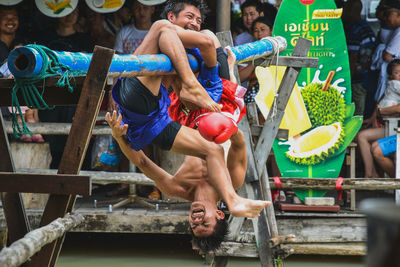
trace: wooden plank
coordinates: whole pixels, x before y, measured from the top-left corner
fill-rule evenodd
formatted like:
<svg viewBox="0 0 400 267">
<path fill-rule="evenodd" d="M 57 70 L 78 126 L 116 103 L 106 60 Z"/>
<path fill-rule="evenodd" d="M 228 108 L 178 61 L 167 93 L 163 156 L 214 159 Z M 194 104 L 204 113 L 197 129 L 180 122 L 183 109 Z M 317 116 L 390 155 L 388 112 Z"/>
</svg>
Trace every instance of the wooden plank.
<svg viewBox="0 0 400 267">
<path fill-rule="evenodd" d="M 364 242 L 353 242 L 351 243 L 324 243 L 302 244 L 294 244 L 282 245 L 282 248 L 290 247 L 294 250 L 294 254 L 299 255 L 321 255 L 362 256 L 366 256 L 366 246 Z M 253 258 L 258 257 L 258 255 L 255 243 L 244 243 L 228 242 L 224 242 L 219 250 L 216 251 L 216 255 L 223 255 L 235 257 L 248 257 Z"/>
<path fill-rule="evenodd" d="M 96 118 L 99 109 L 103 98 L 105 85 L 107 76 L 114 53 L 114 50 L 109 49 L 96 46 L 93 55 L 86 78 L 84 82 L 71 129 L 58 170 L 58 174 L 78 174 L 80 170 Z M 58 217 L 62 217 L 68 212 L 72 210 L 75 200 L 75 196 L 71 195 L 65 196 L 51 194 L 45 209 L 41 222 L 41 226 L 46 225 Z M 30 266 L 54 266 L 62 245 L 63 237 L 57 241 L 45 246 L 41 251 L 32 258 Z"/>
<path fill-rule="evenodd" d="M 294 250 L 294 254 L 301 255 L 329 255 L 352 256 L 365 256 L 367 251 L 365 242 L 357 242 L 353 243 L 325 243 L 303 244 L 296 244 L 282 245 L 283 248 L 288 247 L 292 248 Z"/>
<path fill-rule="evenodd" d="M 327 206 L 328 205 L 322 206 L 313 206 L 305 205 L 289 204 L 281 203 L 279 206 L 279 208 L 283 211 L 326 211 L 337 212 L 340 210 L 340 206 L 339 205 Z"/>
<path fill-rule="evenodd" d="M 353 189 L 362 190 L 387 190 L 400 189 L 400 180 L 392 178 L 346 178 L 343 180 L 342 189 L 345 190 L 349 190 Z M 282 185 L 282 189 L 311 189 L 332 190 L 336 190 L 336 183 L 337 179 L 335 178 L 280 178 Z M 275 183 L 271 181 L 270 184 L 271 188 L 276 189 Z"/>
<path fill-rule="evenodd" d="M 27 126 L 31 131 L 35 133 L 39 133 L 45 135 L 68 135 L 70 131 L 72 123 L 54 123 L 40 122 L 38 123 L 27 123 Z M 92 131 L 92 135 L 110 135 L 111 133 L 111 128 L 107 125 L 96 125 Z M 6 121 L 5 124 L 6 131 L 8 134 L 12 134 L 13 132 L 12 126 L 12 122 L 10 121 Z"/>
<path fill-rule="evenodd" d="M 82 215 L 87 219 L 85 223 L 71 230 L 77 232 L 129 233 L 189 234 L 189 228 L 187 219 L 189 207 L 185 209 L 176 209 L 176 205 L 164 206 L 162 203 L 159 210 L 146 210 L 133 204 L 126 209 L 115 210 L 111 214 L 106 207 L 92 208 L 80 208 L 74 211 Z M 291 243 L 295 244 L 302 243 L 330 243 L 365 242 L 367 239 L 367 222 L 365 217 L 354 217 L 348 216 L 340 217 L 335 213 L 330 213 L 331 216 L 319 217 L 324 214 L 315 214 L 308 213 L 308 217 L 302 217 L 302 213 L 293 212 L 292 217 L 277 217 L 278 227 L 280 235 L 285 235 L 294 234 L 297 238 Z M 235 241 L 251 243 L 255 242 L 255 238 L 251 220 L 247 220 L 242 229 L 241 234 L 245 233 L 248 238 Z M 27 214 L 33 229 L 39 226 L 41 212 L 38 210 L 28 210 Z M 0 211 L 0 229 L 4 229 L 5 225 L 5 220 L 3 215 Z"/>
<path fill-rule="evenodd" d="M 71 82 L 74 89 L 72 93 L 68 91 L 65 87 L 61 88 L 56 86 L 57 81 L 60 77 L 55 77 L 47 78 L 44 82 L 40 82 L 36 84 L 39 92 L 42 92 L 43 84 L 44 83 L 46 87 L 43 91 L 43 98 L 49 106 L 56 105 L 74 105 L 78 102 L 81 91 L 80 89 L 83 82 L 85 76 L 76 76 Z M 4 107 L 11 106 L 11 89 L 14 85 L 14 79 L 0 79 L 0 106 Z M 17 94 L 21 106 L 25 105 L 24 99 L 20 90 Z"/>
<path fill-rule="evenodd" d="M 0 187 L 2 191 L 17 193 L 15 192 L 34 193 L 47 193 L 67 195 L 68 194 L 76 194 L 88 196 L 91 194 L 91 183 L 90 176 L 65 175 L 61 174 L 57 175 L 50 175 L 46 174 L 42 175 L 34 174 L 12 173 L 0 172 Z"/>
<path fill-rule="evenodd" d="M 30 231 L 30 226 L 25 213 L 25 208 L 23 203 L 22 198 L 20 193 L 12 193 L 3 192 L 1 195 L 2 204 L 5 216 L 7 222 L 8 230 L 9 241 L 13 242 L 21 238 Z M 0 171 L 8 172 L 12 173 L 15 169 L 11 154 L 11 152 L 6 132 L 5 133 L 3 118 L 0 110 L 0 150 L 2 154 L 2 157 L 0 161 Z M 0 188 L 0 193 L 2 190 Z"/>
<path fill-rule="evenodd" d="M 70 231 L 75 232 L 80 232 L 85 233 L 89 232 L 108 233 L 124 233 L 128 234 L 133 233 L 158 234 L 182 234 L 189 235 L 190 233 L 188 220 L 189 206 L 185 209 L 176 210 L 176 206 L 172 205 L 167 209 L 160 203 L 160 210 L 146 210 L 141 207 L 133 208 L 134 204 L 126 209 L 119 209 L 109 213 L 108 207 L 90 208 L 80 208 L 75 210 L 74 213 L 78 213 L 85 217 L 85 223 L 81 224 Z M 27 214 L 33 228 L 39 227 L 41 216 L 41 211 L 37 210 L 28 210 Z M 5 225 L 5 221 L 2 213 L 0 211 L 0 229 L 4 229 Z"/>
<path fill-rule="evenodd" d="M 136 184 L 153 186 L 155 185 L 154 181 L 148 178 L 142 173 L 126 172 L 116 172 L 94 171 L 80 171 L 80 175 L 85 175 L 91 177 L 91 182 L 93 183 L 105 185 L 108 184 L 117 184 L 121 183 L 126 184 Z M 20 173 L 45 174 L 55 174 L 58 170 L 46 169 L 33 169 L 24 168 L 15 170 Z"/>
<path fill-rule="evenodd" d="M 115 172 L 93 171 L 80 171 L 80 175 L 90 176 L 92 183 L 103 184 L 103 185 L 121 183 L 132 184 L 149 185 L 153 186 L 156 184 L 142 173 L 126 172 Z M 390 178 L 345 178 L 342 185 L 343 190 L 350 190 L 354 189 L 361 190 L 369 190 L 373 191 L 377 190 L 391 190 L 400 189 L 400 179 Z M 336 178 L 315 178 L 311 179 L 307 178 L 280 178 L 283 190 L 288 189 L 311 189 L 332 190 L 336 189 Z M 57 170 L 45 169 L 38 169 L 20 168 L 15 170 L 19 173 L 46 174 L 55 174 Z M 276 189 L 276 184 L 271 180 L 269 183 L 271 189 Z M 245 194 L 243 191 L 240 195 Z"/>
<path fill-rule="evenodd" d="M 313 68 L 317 68 L 318 66 L 318 58 L 304 57 L 283 56 L 279 56 L 279 58 L 275 57 L 271 59 L 270 64 L 271 65 L 279 66 L 294 67 Z M 256 66 L 264 65 L 264 59 L 260 58 L 253 61 L 249 61 L 245 62 Z"/>
</svg>

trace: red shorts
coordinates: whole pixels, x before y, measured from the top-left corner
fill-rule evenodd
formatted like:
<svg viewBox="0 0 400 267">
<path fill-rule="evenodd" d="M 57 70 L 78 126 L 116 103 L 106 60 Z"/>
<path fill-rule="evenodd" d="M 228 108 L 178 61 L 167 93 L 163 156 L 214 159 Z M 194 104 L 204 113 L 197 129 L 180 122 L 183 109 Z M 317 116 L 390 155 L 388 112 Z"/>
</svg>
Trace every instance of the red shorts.
<svg viewBox="0 0 400 267">
<path fill-rule="evenodd" d="M 244 105 L 243 98 L 244 93 L 238 91 L 245 89 L 232 82 L 228 80 L 222 79 L 223 85 L 223 90 L 219 104 L 222 104 L 221 112 L 228 117 L 232 118 L 234 122 L 238 123 L 246 113 L 246 109 Z M 170 94 L 171 104 L 169 108 L 169 113 L 172 120 L 176 121 L 185 126 L 196 129 L 200 118 L 207 114 L 211 111 L 201 108 L 190 111 L 186 109 L 174 91 Z"/>
</svg>

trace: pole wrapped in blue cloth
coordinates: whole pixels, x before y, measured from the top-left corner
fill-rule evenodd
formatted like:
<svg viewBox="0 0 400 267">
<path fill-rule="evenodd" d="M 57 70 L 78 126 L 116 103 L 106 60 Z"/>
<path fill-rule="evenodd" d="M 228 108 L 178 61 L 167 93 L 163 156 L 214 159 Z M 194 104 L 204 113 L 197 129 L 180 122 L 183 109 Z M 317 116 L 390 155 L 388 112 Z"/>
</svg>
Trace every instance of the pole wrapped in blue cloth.
<svg viewBox="0 0 400 267">
<path fill-rule="evenodd" d="M 128 77 L 149 75 L 166 75 L 174 73 L 174 70 L 171 61 L 167 56 L 162 54 L 150 55 L 121 55 L 115 54 L 109 72 L 111 77 Z M 15 49 L 10 53 L 8 61 L 8 66 L 14 77 L 23 78 L 30 78 L 40 73 L 44 62 L 43 55 L 34 47 L 24 46 Z M 236 55 L 237 63 L 253 60 L 257 58 L 268 56 L 277 53 L 286 49 L 286 40 L 278 36 L 238 46 L 232 48 L 233 53 Z M 63 52 L 53 51 L 58 58 L 59 62 L 67 66 L 72 70 L 87 71 L 93 54 L 76 52 Z M 190 66 L 195 73 L 199 69 L 199 65 L 194 55 L 188 54 L 188 58 Z"/>
</svg>

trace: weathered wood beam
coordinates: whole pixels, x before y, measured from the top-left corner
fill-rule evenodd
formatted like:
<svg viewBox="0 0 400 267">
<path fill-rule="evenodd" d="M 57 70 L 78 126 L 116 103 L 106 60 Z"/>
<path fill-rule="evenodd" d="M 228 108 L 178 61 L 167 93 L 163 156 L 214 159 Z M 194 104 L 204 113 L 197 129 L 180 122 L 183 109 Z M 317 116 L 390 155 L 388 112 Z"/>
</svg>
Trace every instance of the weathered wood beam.
<svg viewBox="0 0 400 267">
<path fill-rule="evenodd" d="M 303 57 L 299 56 L 300 57 L 288 56 L 279 56 L 279 58 L 276 57 L 263 59 L 262 58 L 254 60 L 255 61 L 248 61 L 245 63 L 249 63 L 255 66 L 258 66 L 263 65 L 265 60 L 269 61 L 270 65 L 280 66 L 291 67 L 298 67 L 313 68 L 317 68 L 318 66 L 318 58 Z"/>
<path fill-rule="evenodd" d="M 114 172 L 92 171 L 80 171 L 80 175 L 91 177 L 91 182 L 93 183 L 107 185 L 105 184 L 127 183 L 125 184 L 155 185 L 154 181 L 148 178 L 143 173 L 125 172 Z M 400 189 L 400 180 L 393 178 L 345 178 L 342 185 L 342 190 L 349 190 L 353 189 L 360 190 L 391 190 Z M 282 189 L 309 189 L 332 190 L 336 190 L 336 179 L 330 178 L 280 178 L 282 185 Z M 56 174 L 56 170 L 46 169 L 36 169 L 22 168 L 15 170 L 19 173 L 44 174 Z M 269 182 L 271 189 L 276 189 L 276 184 L 272 181 Z"/>
<path fill-rule="evenodd" d="M 53 175 L 49 174 L 40 174 L 42 175 L 23 173 L 12 173 L 0 172 L 0 191 L 18 193 L 16 192 L 33 193 L 45 193 L 60 194 L 64 195 L 73 194 L 85 195 L 87 196 L 91 195 L 91 183 L 90 176 L 57 174 Z"/>
<path fill-rule="evenodd" d="M 280 236 L 274 237 L 271 238 L 269 243 L 271 248 L 275 247 L 280 244 L 284 243 L 288 243 L 292 242 L 295 238 L 295 235 L 291 234 L 291 235 Z"/>
<path fill-rule="evenodd" d="M 61 88 L 56 86 L 59 77 L 51 77 L 42 82 L 38 82 L 36 85 L 40 93 L 43 90 L 43 98 L 49 106 L 56 105 L 74 105 L 78 102 L 81 91 L 81 86 L 86 76 L 78 76 L 71 80 L 71 84 L 74 88 L 74 90 L 71 94 L 65 87 Z M 14 79 L 6 79 L 2 78 L 0 81 L 0 106 L 4 107 L 11 106 L 11 97 L 12 95 L 10 90 L 14 85 Z M 24 99 L 20 90 L 17 94 L 21 106 L 26 105 Z M 46 86 L 44 90 L 41 88 L 45 85 Z"/>
<path fill-rule="evenodd" d="M 114 54 L 114 50 L 109 49 L 96 46 L 93 55 L 86 78 L 85 78 L 71 129 L 58 170 L 58 174 L 78 174 L 82 165 L 96 119 L 104 94 L 104 89 L 112 59 Z M 56 218 L 64 216 L 68 212 L 72 211 L 75 200 L 75 195 L 57 195 L 51 194 L 42 217 L 41 226 L 46 225 Z M 46 266 L 54 266 L 58 257 L 64 238 L 61 238 L 56 241 L 47 245 L 38 253 L 33 257 L 30 266 L 35 266 L 39 267 Z"/>
<path fill-rule="evenodd" d="M 40 122 L 38 123 L 26 123 L 28 128 L 33 132 L 35 133 L 39 133 L 45 135 L 68 135 L 70 131 L 72 123 L 50 123 Z M 97 125 L 93 128 L 92 135 L 110 135 L 111 133 L 111 128 L 107 125 Z M 10 121 L 6 121 L 5 123 L 5 127 L 8 134 L 12 134 L 13 132 L 12 126 L 12 122 Z"/>
<path fill-rule="evenodd" d="M 342 189 L 345 190 L 355 189 L 358 190 L 391 190 L 400 189 L 400 180 L 392 178 L 344 178 L 342 185 Z M 311 189 L 332 190 L 336 190 L 336 183 L 337 179 L 333 178 L 280 178 L 282 185 L 282 189 Z M 270 182 L 271 189 L 276 189 L 276 186 L 274 182 Z"/>
<path fill-rule="evenodd" d="M 24 204 L 20 193 L 1 193 L 2 204 L 4 212 L 8 227 L 8 231 L 9 241 L 13 242 L 23 237 L 26 233 L 30 231 L 30 227 L 29 222 L 26 217 Z M 0 162 L 0 171 L 10 172 L 10 173 L 14 172 L 15 168 L 14 163 L 12 159 L 11 152 L 9 144 L 7 135 L 4 128 L 4 123 L 1 111 L 0 112 L 0 149 L 2 156 Z"/>
<path fill-rule="evenodd" d="M 23 238 L 18 240 L 14 242 L 8 247 L 3 248 L 0 252 L 0 266 L 4 266 L 13 267 L 19 266 L 25 262 L 45 245 L 53 241 L 58 238 L 64 234 L 72 228 L 78 225 L 84 221 L 84 217 L 79 214 L 74 215 L 68 215 L 63 218 L 56 219 L 48 225 L 32 231 L 26 234 Z"/>
<path fill-rule="evenodd" d="M 323 243 L 301 244 L 296 244 L 282 245 L 283 249 L 290 247 L 290 249 L 293 249 L 293 254 L 300 255 L 338 255 L 357 256 L 361 256 L 366 255 L 366 246 L 364 242 L 352 242 L 350 243 Z M 258 257 L 258 253 L 257 248 L 255 243 L 247 243 L 227 242 L 223 242 L 220 249 L 217 250 L 215 254 L 218 256 L 247 257 L 255 258 Z"/>
<path fill-rule="evenodd" d="M 125 184 L 135 184 L 155 186 L 155 182 L 148 178 L 143 174 L 141 173 L 127 172 L 115 172 L 93 171 L 80 171 L 80 175 L 89 176 L 91 177 L 91 182 L 93 183 L 105 185 L 108 184 L 124 183 Z M 17 172 L 22 173 L 45 174 L 56 174 L 57 170 L 47 169 L 31 169 L 25 168 L 23 169 L 17 169 Z"/>
</svg>

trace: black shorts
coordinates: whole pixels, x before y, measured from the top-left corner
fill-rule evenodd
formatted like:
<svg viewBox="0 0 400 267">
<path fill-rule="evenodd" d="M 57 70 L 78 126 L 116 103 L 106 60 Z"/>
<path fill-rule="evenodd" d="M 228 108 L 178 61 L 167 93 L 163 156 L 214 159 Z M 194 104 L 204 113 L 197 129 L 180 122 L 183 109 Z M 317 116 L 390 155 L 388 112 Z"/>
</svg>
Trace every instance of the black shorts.
<svg viewBox="0 0 400 267">
<path fill-rule="evenodd" d="M 157 137 L 153 139 L 151 143 L 164 150 L 170 150 L 178 133 L 182 126 L 181 124 L 175 121 L 173 121 L 167 125 Z"/>
<path fill-rule="evenodd" d="M 160 92 L 158 96 L 153 95 L 150 90 L 141 83 L 140 80 L 135 77 L 130 77 L 122 80 L 118 96 L 120 104 L 127 109 L 133 112 L 140 114 L 149 114 L 155 110 L 159 108 L 159 101 L 161 96 Z M 164 150 L 169 150 L 171 149 L 177 134 L 180 129 L 182 125 L 177 122 L 173 121 L 163 129 L 159 135 L 154 138 L 151 142 L 153 144 Z"/>
<path fill-rule="evenodd" d="M 219 64 L 219 76 L 224 79 L 229 80 L 230 80 L 229 67 L 228 68 L 227 56 L 224 52 L 222 47 L 218 47 L 216 50 L 217 56 L 217 60 Z"/>
</svg>

